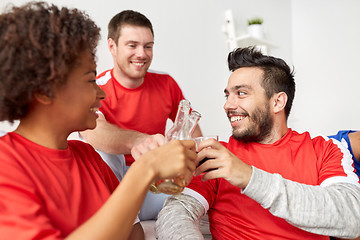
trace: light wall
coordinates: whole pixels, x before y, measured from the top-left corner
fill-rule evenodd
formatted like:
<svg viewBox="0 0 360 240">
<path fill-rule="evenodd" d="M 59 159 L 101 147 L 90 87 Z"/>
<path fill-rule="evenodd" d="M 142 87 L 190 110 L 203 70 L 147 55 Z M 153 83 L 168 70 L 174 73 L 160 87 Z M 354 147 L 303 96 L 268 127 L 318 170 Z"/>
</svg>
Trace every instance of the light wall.
<svg viewBox="0 0 360 240">
<path fill-rule="evenodd" d="M 296 70 L 297 91 L 292 116 L 293 126 L 300 131 L 308 130 L 314 135 L 325 135 L 334 134 L 341 129 L 355 129 L 360 130 L 359 92 L 360 86 L 359 68 L 360 62 L 359 56 L 360 50 L 360 31 L 357 25 L 360 20 L 359 10 L 360 2 L 356 0 L 293 0 L 292 4 L 293 60 Z"/>
<path fill-rule="evenodd" d="M 293 111 L 289 121 L 289 126 L 300 131 L 308 129 L 316 133 L 332 133 L 341 128 L 356 128 L 355 119 L 359 119 L 359 114 L 355 109 L 355 92 L 359 85 L 356 81 L 356 58 L 355 51 L 359 52 L 359 33 L 352 32 L 342 24 L 350 21 L 354 30 L 359 19 L 355 11 L 360 5 L 356 0 L 347 0 L 345 5 L 343 0 L 257 0 L 253 1 L 239 0 L 184 0 L 180 1 L 166 0 L 114 1 L 116 0 L 90 1 L 83 0 L 73 1 L 56 0 L 47 2 L 84 9 L 102 29 L 102 39 L 98 48 L 98 72 L 112 67 L 112 60 L 106 46 L 107 24 L 111 17 L 123 9 L 131 9 L 140 11 L 152 21 L 155 33 L 154 57 L 151 69 L 168 72 L 175 78 L 195 109 L 202 114 L 200 125 L 205 135 L 219 134 L 221 140 L 227 140 L 231 133 L 231 129 L 223 109 L 225 100 L 223 90 L 226 85 L 229 74 L 226 61 L 229 50 L 226 41 L 226 36 L 221 30 L 225 22 L 224 11 L 232 8 L 237 34 L 239 36 L 246 33 L 246 19 L 260 15 L 264 20 L 265 37 L 277 47 L 270 49 L 269 54 L 282 58 L 291 65 L 295 64 L 297 89 Z M 0 129 L 10 130 L 14 128 L 0 122 Z M 352 101 L 348 109 L 344 108 L 348 101 Z M 0 9 L 9 1 L 0 2 Z M 21 0 L 13 1 L 14 4 L 26 2 Z M 350 114 L 351 118 L 346 119 Z"/>
</svg>

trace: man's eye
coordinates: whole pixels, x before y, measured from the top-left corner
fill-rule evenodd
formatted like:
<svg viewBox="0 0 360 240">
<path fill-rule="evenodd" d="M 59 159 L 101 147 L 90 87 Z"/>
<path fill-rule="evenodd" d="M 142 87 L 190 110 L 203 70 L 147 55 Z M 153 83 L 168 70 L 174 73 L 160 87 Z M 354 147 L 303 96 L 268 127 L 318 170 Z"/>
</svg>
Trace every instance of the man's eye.
<svg viewBox="0 0 360 240">
<path fill-rule="evenodd" d="M 238 91 L 238 95 L 241 96 L 245 95 L 246 93 L 242 91 Z"/>
</svg>

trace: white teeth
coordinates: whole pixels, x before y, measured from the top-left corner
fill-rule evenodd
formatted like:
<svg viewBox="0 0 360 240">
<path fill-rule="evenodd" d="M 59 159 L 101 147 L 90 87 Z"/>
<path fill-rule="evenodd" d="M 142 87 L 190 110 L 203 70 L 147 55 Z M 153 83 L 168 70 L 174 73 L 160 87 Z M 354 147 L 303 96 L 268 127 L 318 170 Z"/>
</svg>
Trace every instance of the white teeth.
<svg viewBox="0 0 360 240">
<path fill-rule="evenodd" d="M 139 66 L 141 66 L 145 64 L 146 63 L 135 63 L 135 62 L 132 64 Z"/>
<path fill-rule="evenodd" d="M 98 108 L 90 108 L 90 112 L 95 112 L 95 113 L 100 109 Z"/>
<path fill-rule="evenodd" d="M 242 116 L 234 116 L 230 118 L 230 121 L 233 122 L 242 120 L 246 117 Z"/>
</svg>

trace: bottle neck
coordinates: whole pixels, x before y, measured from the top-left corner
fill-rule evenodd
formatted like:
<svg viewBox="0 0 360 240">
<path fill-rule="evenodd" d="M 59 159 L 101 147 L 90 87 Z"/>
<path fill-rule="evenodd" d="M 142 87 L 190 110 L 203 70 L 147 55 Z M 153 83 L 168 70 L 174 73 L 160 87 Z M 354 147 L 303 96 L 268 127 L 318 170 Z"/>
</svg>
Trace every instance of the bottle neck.
<svg viewBox="0 0 360 240">
<path fill-rule="evenodd" d="M 175 121 L 173 127 L 166 133 L 165 138 L 167 142 L 172 140 L 173 139 L 177 139 L 182 140 L 187 139 L 191 139 L 191 135 L 195 129 L 196 125 L 199 120 L 201 116 L 199 112 L 193 110 L 190 115 L 190 102 L 186 100 L 181 100 L 183 101 L 180 101 L 179 107 Z"/>
<path fill-rule="evenodd" d="M 188 134 L 186 124 L 189 120 L 190 102 L 187 100 L 183 100 L 181 101 L 180 101 L 178 110 L 176 118 L 173 127 L 166 133 L 165 138 L 167 142 L 172 140 L 173 139 L 189 139 L 190 135 Z"/>
<path fill-rule="evenodd" d="M 174 124 L 181 123 L 183 123 L 189 115 L 190 109 L 190 103 L 189 101 L 184 99 L 180 101 L 176 117 Z"/>
<path fill-rule="evenodd" d="M 193 110 L 190 115 L 189 118 L 187 125 L 188 125 L 188 129 L 190 136 L 191 136 L 194 131 L 197 124 L 201 117 L 201 114 L 198 112 L 194 110 Z"/>
</svg>

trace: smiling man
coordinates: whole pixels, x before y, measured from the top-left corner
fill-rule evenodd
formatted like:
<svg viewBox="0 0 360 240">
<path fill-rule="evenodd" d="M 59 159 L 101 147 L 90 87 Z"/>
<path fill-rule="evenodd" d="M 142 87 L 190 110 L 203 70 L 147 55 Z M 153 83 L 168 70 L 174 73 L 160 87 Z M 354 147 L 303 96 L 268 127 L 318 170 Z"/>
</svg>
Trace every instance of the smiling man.
<svg viewBox="0 0 360 240">
<path fill-rule="evenodd" d="M 106 92 L 107 97 L 102 103 L 96 129 L 80 133 L 85 140 L 95 148 L 112 169 L 120 181 L 134 160 L 149 150 L 155 148 L 164 143 L 164 135 L 168 119 L 175 120 L 179 103 L 184 97 L 182 92 L 178 85 L 170 75 L 157 73 L 148 71 L 153 58 L 154 34 L 152 25 L 149 19 L 141 13 L 131 10 L 125 10 L 115 15 L 108 24 L 108 47 L 113 58 L 113 68 L 102 73 L 97 77 L 97 84 Z M 149 193 L 139 216 L 141 220 L 156 219 L 158 213 L 162 206 L 165 199 L 168 195 Z M 201 129 L 197 126 L 193 134 L 194 137 L 201 136 Z"/>
<path fill-rule="evenodd" d="M 159 239 L 202 239 L 198 226 L 198 221 L 206 212 L 209 216 L 210 228 L 213 239 L 227 239 L 278 240 L 282 239 L 313 240 L 327 239 L 331 236 L 350 238 L 360 236 L 360 191 L 359 178 L 352 169 L 353 161 L 347 149 L 337 141 L 324 137 L 311 138 L 309 132 L 298 133 L 287 126 L 287 121 L 295 94 L 295 83 L 293 74 L 289 67 L 282 59 L 266 56 L 251 47 L 236 49 L 228 55 L 229 68 L 232 72 L 225 90 L 226 100 L 224 108 L 233 130 L 232 136 L 227 143 L 220 143 L 211 139 L 198 144 L 198 162 L 206 157 L 211 158 L 196 169 L 194 178 L 181 195 L 173 196 L 167 199 L 156 223 L 156 227 Z"/>
</svg>

